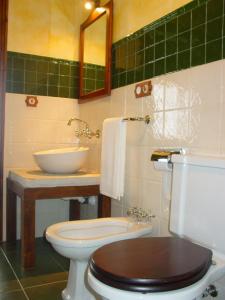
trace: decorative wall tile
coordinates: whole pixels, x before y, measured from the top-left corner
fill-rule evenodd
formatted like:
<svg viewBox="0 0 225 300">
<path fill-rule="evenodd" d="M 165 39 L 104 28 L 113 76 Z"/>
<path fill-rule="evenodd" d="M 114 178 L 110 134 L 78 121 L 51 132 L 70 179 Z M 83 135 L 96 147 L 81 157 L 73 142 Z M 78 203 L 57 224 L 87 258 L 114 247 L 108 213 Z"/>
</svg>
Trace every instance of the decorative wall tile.
<svg viewBox="0 0 225 300">
<path fill-rule="evenodd" d="M 173 12 L 146 26 L 129 36 L 113 44 L 112 51 L 112 88 L 116 88 L 164 74 L 219 60 L 225 57 L 224 43 L 225 31 L 225 0 L 194 0 Z M 78 67 L 79 63 L 75 61 L 69 61 L 46 57 L 9 52 L 8 57 L 7 92 L 74 98 L 78 98 Z M 104 83 L 104 67 L 89 64 L 85 64 L 85 70 L 84 87 L 86 92 L 90 92 L 96 89 L 102 88 Z"/>
<path fill-rule="evenodd" d="M 27 94 L 71 98 L 78 98 L 78 62 L 63 60 L 47 57 L 18 53 L 8 51 L 7 80 L 7 92 L 23 94 Z"/>
<path fill-rule="evenodd" d="M 167 73 L 181 70 L 200 65 L 224 58 L 225 51 L 223 45 L 224 45 L 225 27 L 224 17 L 225 7 L 224 0 L 195 0 L 154 22 L 142 28 L 130 36 L 123 39 L 113 44 L 113 59 L 112 68 L 113 76 L 112 87 L 115 88 Z M 120 79 L 123 72 L 123 80 Z M 121 63 L 126 60 L 126 64 Z M 122 51 L 123 55 L 119 55 Z"/>
</svg>

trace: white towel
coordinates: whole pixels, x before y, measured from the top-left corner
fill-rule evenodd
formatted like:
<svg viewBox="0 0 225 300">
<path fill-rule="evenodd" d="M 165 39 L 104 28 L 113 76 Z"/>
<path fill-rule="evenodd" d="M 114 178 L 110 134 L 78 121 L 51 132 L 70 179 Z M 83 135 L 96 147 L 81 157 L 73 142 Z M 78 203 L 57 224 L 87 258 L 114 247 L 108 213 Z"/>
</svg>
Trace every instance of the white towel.
<svg viewBox="0 0 225 300">
<path fill-rule="evenodd" d="M 102 141 L 101 164 L 101 169 L 100 190 L 101 194 L 105 195 L 118 200 L 123 196 L 124 192 L 124 185 L 125 163 L 126 139 L 126 122 L 122 122 L 122 118 L 112 118 L 104 120 L 103 124 Z"/>
</svg>

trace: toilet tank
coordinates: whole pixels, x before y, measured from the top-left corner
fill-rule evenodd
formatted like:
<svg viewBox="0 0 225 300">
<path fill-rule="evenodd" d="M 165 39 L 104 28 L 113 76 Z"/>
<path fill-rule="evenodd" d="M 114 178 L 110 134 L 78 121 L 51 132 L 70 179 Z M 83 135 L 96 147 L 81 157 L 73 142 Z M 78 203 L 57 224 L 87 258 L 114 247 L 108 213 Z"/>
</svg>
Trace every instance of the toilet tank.
<svg viewBox="0 0 225 300">
<path fill-rule="evenodd" d="M 225 254 L 225 239 L 224 235 L 225 225 L 225 158 L 208 157 L 204 156 L 182 155 L 173 155 L 172 158 L 173 167 L 171 204 L 170 225 L 170 231 L 181 236 L 189 239 L 208 248 L 213 249 Z"/>
</svg>

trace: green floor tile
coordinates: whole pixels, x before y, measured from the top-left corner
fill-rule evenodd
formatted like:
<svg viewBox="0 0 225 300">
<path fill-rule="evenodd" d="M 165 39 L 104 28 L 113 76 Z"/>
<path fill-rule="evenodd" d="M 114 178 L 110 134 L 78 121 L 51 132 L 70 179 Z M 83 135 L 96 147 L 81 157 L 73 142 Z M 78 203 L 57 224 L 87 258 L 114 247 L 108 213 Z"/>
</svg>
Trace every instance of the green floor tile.
<svg viewBox="0 0 225 300">
<path fill-rule="evenodd" d="M 66 262 L 63 266 L 63 258 L 60 264 L 56 258 L 55 250 L 43 239 L 36 239 L 36 256 L 35 267 L 30 270 L 24 270 L 21 265 L 21 261 L 20 244 L 19 242 L 15 243 L 10 244 L 4 243 L 2 246 L 15 272 L 21 283 L 24 287 L 33 286 L 41 283 L 42 284 L 57 281 L 67 280 L 67 272 L 65 272 L 66 268 Z M 13 249 L 13 244 L 15 245 Z"/>
<path fill-rule="evenodd" d="M 20 289 L 20 286 L 11 268 L 2 252 L 0 252 L 0 293 L 5 292 L 7 292 Z"/>
<path fill-rule="evenodd" d="M 62 291 L 66 286 L 66 281 L 65 281 L 63 282 L 62 282 L 35 287 L 25 289 L 25 291 L 27 294 L 30 300 L 60 300 L 62 299 L 61 295 Z"/>
<path fill-rule="evenodd" d="M 13 291 L 15 292 L 1 293 L 0 294 L 0 300 L 27 300 L 27 299 L 22 291 Z"/>
</svg>

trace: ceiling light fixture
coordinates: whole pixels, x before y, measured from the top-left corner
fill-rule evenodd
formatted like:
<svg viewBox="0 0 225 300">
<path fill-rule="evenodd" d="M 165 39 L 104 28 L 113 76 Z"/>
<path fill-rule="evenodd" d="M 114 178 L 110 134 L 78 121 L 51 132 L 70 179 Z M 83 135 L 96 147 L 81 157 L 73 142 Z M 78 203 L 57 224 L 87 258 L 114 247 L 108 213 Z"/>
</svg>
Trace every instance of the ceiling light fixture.
<svg viewBox="0 0 225 300">
<path fill-rule="evenodd" d="M 100 0 L 86 0 L 84 5 L 87 10 L 90 10 L 100 7 Z"/>
</svg>

